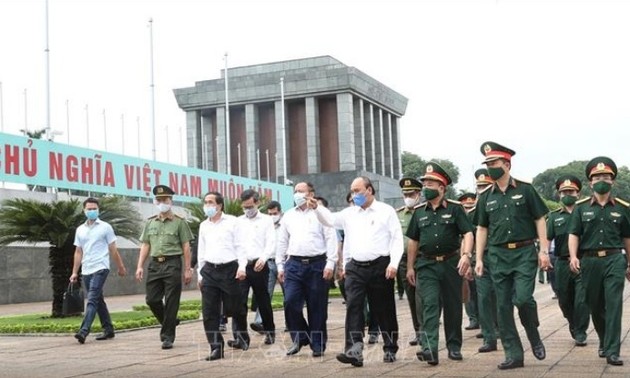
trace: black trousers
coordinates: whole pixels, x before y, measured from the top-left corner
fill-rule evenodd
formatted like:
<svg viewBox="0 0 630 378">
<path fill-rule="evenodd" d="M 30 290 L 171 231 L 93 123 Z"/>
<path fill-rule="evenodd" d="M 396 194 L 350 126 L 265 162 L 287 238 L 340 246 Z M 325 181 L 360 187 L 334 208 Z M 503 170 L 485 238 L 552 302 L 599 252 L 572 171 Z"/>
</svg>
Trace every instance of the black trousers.
<svg viewBox="0 0 630 378">
<path fill-rule="evenodd" d="M 242 281 L 239 281 L 240 290 L 241 312 L 244 308 L 245 313 L 247 313 L 248 307 L 247 305 L 250 287 L 253 291 L 253 297 L 257 304 L 257 308 L 260 313 L 265 332 L 275 333 L 275 326 L 273 318 L 273 312 L 271 304 L 271 299 L 268 291 L 269 269 L 267 263 L 261 271 L 257 272 L 254 269 L 254 264 L 248 264 L 246 270 L 246 279 Z M 233 331 L 234 329 L 234 323 L 233 324 Z M 237 337 L 235 333 L 235 339 Z"/>
<path fill-rule="evenodd" d="M 226 315 L 233 317 L 236 340 L 249 344 L 249 336 L 247 332 L 246 317 L 247 309 L 240 306 L 240 291 L 239 281 L 235 279 L 238 266 L 238 262 L 233 262 L 216 266 L 206 263 L 201 270 L 202 282 L 201 288 L 202 298 L 202 307 L 203 325 L 207 340 L 210 345 L 212 350 L 219 348 L 223 348 L 224 342 L 221 332 L 219 330 L 219 325 L 221 317 L 221 305 L 223 302 L 223 307 Z"/>
<path fill-rule="evenodd" d="M 160 263 L 156 261 L 151 260 L 148 266 L 147 272 L 146 293 L 146 302 L 156 319 L 160 322 L 161 326 L 160 337 L 162 341 L 175 341 L 177 315 L 179 309 L 182 287 L 182 265 L 181 258 L 172 258 Z"/>
<path fill-rule="evenodd" d="M 371 313 L 379 327 L 384 341 L 383 351 L 396 353 L 398 349 L 398 328 L 394 292 L 394 279 L 385 279 L 385 273 L 390 261 L 390 257 L 380 257 L 368 266 L 359 265 L 352 260 L 346 264 L 345 275 L 345 288 L 347 297 L 345 326 L 346 332 L 345 340 L 346 350 L 352 347 L 355 343 L 363 342 L 365 321 L 363 308 L 366 295 Z"/>
</svg>

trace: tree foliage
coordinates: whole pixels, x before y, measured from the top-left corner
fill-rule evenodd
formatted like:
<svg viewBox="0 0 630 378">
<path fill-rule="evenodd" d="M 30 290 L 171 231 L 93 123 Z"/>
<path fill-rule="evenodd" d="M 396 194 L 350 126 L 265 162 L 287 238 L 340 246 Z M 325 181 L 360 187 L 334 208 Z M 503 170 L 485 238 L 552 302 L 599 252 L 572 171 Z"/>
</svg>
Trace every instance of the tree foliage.
<svg viewBox="0 0 630 378">
<path fill-rule="evenodd" d="M 419 156 L 410 152 L 404 151 L 402 155 L 402 161 L 401 161 L 403 176 L 417 178 L 421 177 L 425 173 L 425 168 L 429 161 L 433 161 L 439 164 L 450 176 L 453 182 L 452 184 L 447 187 L 446 196 L 447 198 L 456 199 L 458 196 L 453 186 L 458 182 L 460 173 L 459 168 L 453 164 L 449 159 L 438 159 L 424 160 Z"/>
</svg>

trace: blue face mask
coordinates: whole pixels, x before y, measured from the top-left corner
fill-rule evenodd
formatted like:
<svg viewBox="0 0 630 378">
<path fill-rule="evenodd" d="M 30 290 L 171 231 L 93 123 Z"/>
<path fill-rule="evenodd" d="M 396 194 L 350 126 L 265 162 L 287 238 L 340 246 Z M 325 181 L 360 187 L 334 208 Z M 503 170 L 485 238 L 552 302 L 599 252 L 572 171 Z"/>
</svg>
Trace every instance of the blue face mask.
<svg viewBox="0 0 630 378">
<path fill-rule="evenodd" d="M 356 206 L 363 206 L 366 202 L 367 199 L 365 194 L 361 193 L 355 193 L 353 197 L 353 201 Z"/>
<path fill-rule="evenodd" d="M 205 215 L 209 218 L 211 218 L 215 216 L 217 212 L 217 210 L 216 206 L 204 206 L 204 211 Z"/>
<path fill-rule="evenodd" d="M 99 210 L 97 209 L 92 209 L 90 210 L 85 210 L 84 212 L 88 220 L 95 220 L 98 218 L 99 214 Z"/>
</svg>

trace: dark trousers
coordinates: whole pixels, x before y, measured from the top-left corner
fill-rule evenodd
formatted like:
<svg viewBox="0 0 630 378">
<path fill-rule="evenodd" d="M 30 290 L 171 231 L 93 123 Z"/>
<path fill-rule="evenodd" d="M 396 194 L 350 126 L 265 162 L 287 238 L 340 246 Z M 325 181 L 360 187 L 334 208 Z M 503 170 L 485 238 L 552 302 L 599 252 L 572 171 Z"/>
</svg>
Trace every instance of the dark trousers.
<svg viewBox="0 0 630 378">
<path fill-rule="evenodd" d="M 405 253 L 401 259 L 397 273 L 397 276 L 401 276 L 403 280 L 404 289 L 407 296 L 407 300 L 410 308 L 412 322 L 415 333 L 412 337 L 405 337 L 411 340 L 416 339 L 420 337 L 420 333 L 423 328 L 423 313 L 422 300 L 420 296 L 420 292 L 417 287 L 412 285 L 406 280 L 407 266 L 407 254 Z"/>
<path fill-rule="evenodd" d="M 590 321 L 589 308 L 586 302 L 586 294 L 583 282 L 582 274 L 576 274 L 571 272 L 568 259 L 560 258 L 554 265 L 556 273 L 555 277 L 558 290 L 558 302 L 563 315 L 569 323 L 569 327 L 572 337 L 576 340 L 581 341 L 585 341 L 587 337 L 587 329 Z"/>
<path fill-rule="evenodd" d="M 89 333 L 96 314 L 98 314 L 102 328 L 104 333 L 109 334 L 114 332 L 109 312 L 103 296 L 103 288 L 106 280 L 109 273 L 109 269 L 103 269 L 91 274 L 82 276 L 84 285 L 87 295 L 87 303 L 83 321 L 80 328 L 80 332 L 83 336 L 87 336 Z"/>
<path fill-rule="evenodd" d="M 206 263 L 201 270 L 202 281 L 201 288 L 203 325 L 207 340 L 213 350 L 224 347 L 224 341 L 219 328 L 222 304 L 226 315 L 233 317 L 233 328 L 236 340 L 249 344 L 249 337 L 246 326 L 246 319 L 247 309 L 242 307 L 240 297 L 241 293 L 239 282 L 235 278 L 238 267 L 238 262 L 234 262 L 215 266 Z"/>
<path fill-rule="evenodd" d="M 368 266 L 360 266 L 352 260 L 346 264 L 345 275 L 345 287 L 347 298 L 346 307 L 345 334 L 345 350 L 349 349 L 356 343 L 363 342 L 365 321 L 363 311 L 366 295 L 371 313 L 379 327 L 384 341 L 383 351 L 396 353 L 398 349 L 398 328 L 394 292 L 394 280 L 385 279 L 385 273 L 390 261 L 389 257 L 381 257 Z"/>
<path fill-rule="evenodd" d="M 485 251 L 483 258 L 483 274 L 481 277 L 475 276 L 478 305 L 479 323 L 481 327 L 481 331 L 483 335 L 484 344 L 492 344 L 497 342 L 497 310 L 496 295 L 493 284 L 488 259 L 488 251 Z"/>
<path fill-rule="evenodd" d="M 177 317 L 180 301 L 182 286 L 182 275 L 181 258 L 172 258 L 160 263 L 152 260 L 150 262 L 148 268 L 146 288 L 146 302 L 153 314 L 160 323 L 161 327 L 160 335 L 161 341 L 169 341 L 174 342 Z"/>
<path fill-rule="evenodd" d="M 301 260 L 291 257 L 285 262 L 285 279 L 284 283 L 285 293 L 284 302 L 285 318 L 293 342 L 298 342 L 302 345 L 310 345 L 312 350 L 318 352 L 325 352 L 327 337 L 327 315 L 329 282 L 323 278 L 323 272 L 327 260 L 322 260 L 310 263 L 306 263 Z M 303 315 L 304 302 L 306 302 L 308 323 Z"/>
<path fill-rule="evenodd" d="M 275 327 L 273 317 L 273 312 L 271 304 L 271 299 L 268 291 L 269 271 L 267 263 L 261 271 L 257 272 L 254 269 L 254 264 L 248 264 L 246 270 L 246 279 L 242 281 L 239 281 L 240 291 L 240 306 L 244 308 L 240 310 L 247 312 L 247 304 L 250 287 L 253 291 L 253 299 L 255 299 L 257 304 L 257 308 L 260 313 L 265 331 L 273 333 L 275 332 Z M 234 329 L 234 323 L 233 324 L 233 331 Z"/>
</svg>

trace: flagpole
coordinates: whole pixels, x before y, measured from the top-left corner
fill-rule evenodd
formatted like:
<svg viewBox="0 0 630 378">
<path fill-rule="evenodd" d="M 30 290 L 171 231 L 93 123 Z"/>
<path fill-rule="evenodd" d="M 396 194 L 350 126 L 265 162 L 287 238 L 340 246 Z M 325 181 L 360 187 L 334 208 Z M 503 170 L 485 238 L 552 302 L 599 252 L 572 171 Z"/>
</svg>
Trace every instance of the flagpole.
<svg viewBox="0 0 630 378">
<path fill-rule="evenodd" d="M 284 181 L 286 185 L 288 181 L 287 172 L 287 151 L 286 147 L 285 114 L 284 86 L 284 80 L 283 76 L 280 80 L 281 94 L 281 118 L 282 140 L 282 145 L 283 151 L 282 155 L 283 159 L 283 169 Z"/>
<path fill-rule="evenodd" d="M 151 100 L 151 127 L 152 149 L 152 160 L 156 161 L 156 141 L 155 118 L 155 95 L 154 72 L 154 67 L 153 36 L 153 21 L 152 17 L 149 21 L 150 37 L 150 78 Z"/>
<path fill-rule="evenodd" d="M 50 115 L 51 111 L 50 102 L 50 61 L 49 38 L 49 17 L 48 0 L 46 0 L 45 5 L 45 32 L 45 45 L 46 67 L 46 119 L 45 134 L 46 140 L 51 140 L 51 130 Z"/>
<path fill-rule="evenodd" d="M 225 104 L 226 136 L 226 173 L 231 175 L 231 166 L 230 143 L 230 115 L 229 106 L 228 83 L 228 53 L 226 52 L 224 56 L 225 64 L 224 72 L 225 82 Z"/>
</svg>

